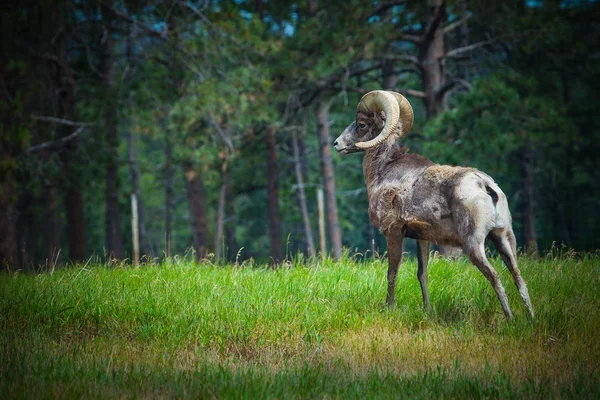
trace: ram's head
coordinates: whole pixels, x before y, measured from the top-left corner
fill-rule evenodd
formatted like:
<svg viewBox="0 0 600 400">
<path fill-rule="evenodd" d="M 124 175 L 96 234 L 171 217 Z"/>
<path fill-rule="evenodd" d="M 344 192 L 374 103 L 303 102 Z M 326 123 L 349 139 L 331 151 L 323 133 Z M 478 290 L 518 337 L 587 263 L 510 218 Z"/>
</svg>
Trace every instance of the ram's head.
<svg viewBox="0 0 600 400">
<path fill-rule="evenodd" d="M 357 107 L 356 120 L 350 124 L 334 142 L 334 148 L 341 155 L 362 151 L 377 146 L 390 137 L 395 136 L 396 140 L 402 138 L 411 129 L 414 116 L 412 108 L 404 96 L 395 92 L 377 90 L 369 92 L 363 96 Z"/>
</svg>

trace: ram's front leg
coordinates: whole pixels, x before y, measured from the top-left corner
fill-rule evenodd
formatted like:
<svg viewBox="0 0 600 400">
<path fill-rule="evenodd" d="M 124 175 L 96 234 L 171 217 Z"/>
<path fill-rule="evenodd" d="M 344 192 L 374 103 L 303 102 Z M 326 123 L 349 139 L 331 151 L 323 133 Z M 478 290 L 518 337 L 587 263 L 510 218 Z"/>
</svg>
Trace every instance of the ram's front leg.
<svg viewBox="0 0 600 400">
<path fill-rule="evenodd" d="M 429 242 L 425 240 L 417 240 L 417 251 L 418 267 L 417 276 L 421 287 L 424 306 L 427 311 L 431 309 L 429 300 L 427 284 L 428 279 L 428 275 L 427 271 L 429 258 Z"/>
<path fill-rule="evenodd" d="M 389 307 L 395 304 L 395 290 L 396 286 L 398 269 L 402 260 L 403 250 L 404 228 L 400 229 L 397 229 L 391 232 L 386 235 L 388 251 L 388 289 L 386 303 Z"/>
</svg>

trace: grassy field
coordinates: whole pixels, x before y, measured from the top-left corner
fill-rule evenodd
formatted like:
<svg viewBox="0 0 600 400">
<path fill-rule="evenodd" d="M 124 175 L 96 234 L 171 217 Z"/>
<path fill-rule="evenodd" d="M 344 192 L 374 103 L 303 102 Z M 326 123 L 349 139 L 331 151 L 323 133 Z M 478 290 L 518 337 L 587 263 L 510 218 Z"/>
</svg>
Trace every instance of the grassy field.
<svg viewBox="0 0 600 400">
<path fill-rule="evenodd" d="M 433 312 L 423 312 L 414 260 L 408 260 L 400 270 L 396 308 L 384 308 L 386 261 L 357 262 L 351 259 L 291 265 L 274 270 L 259 265 L 217 266 L 175 259 L 159 265 L 129 266 L 82 265 L 38 274 L 7 273 L 0 275 L 0 398 L 189 397 L 193 398 L 382 397 L 428 398 L 433 397 L 522 397 L 599 398 L 600 390 L 600 255 L 565 253 L 535 259 L 520 257 L 521 271 L 528 284 L 537 319 L 530 322 L 508 271 L 497 258 L 493 263 L 501 273 L 515 317 L 512 322 L 506 322 L 492 287 L 467 260 L 450 261 L 437 258 L 431 260 L 429 285 Z"/>
</svg>

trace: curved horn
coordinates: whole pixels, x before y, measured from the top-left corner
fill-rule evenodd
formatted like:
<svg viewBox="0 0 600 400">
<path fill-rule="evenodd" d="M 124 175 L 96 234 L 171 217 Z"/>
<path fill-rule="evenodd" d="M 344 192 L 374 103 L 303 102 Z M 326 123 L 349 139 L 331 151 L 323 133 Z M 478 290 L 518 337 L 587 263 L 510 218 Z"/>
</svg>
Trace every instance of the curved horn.
<svg viewBox="0 0 600 400">
<path fill-rule="evenodd" d="M 390 136 L 390 135 L 397 127 L 400 122 L 399 120 L 400 116 L 400 102 L 396 100 L 396 97 L 390 92 L 376 90 L 366 93 L 361 99 L 357 107 L 357 111 L 366 112 L 375 112 L 382 111 L 385 113 L 386 119 L 385 125 L 379 135 L 373 139 L 365 142 L 359 142 L 354 145 L 360 149 L 367 149 L 378 145 Z"/>
<path fill-rule="evenodd" d="M 414 113 L 412 107 L 407 99 L 401 94 L 396 92 L 390 91 L 390 93 L 395 97 L 398 103 L 400 112 L 400 128 L 401 132 L 400 136 L 398 140 L 403 138 L 411 129 L 414 121 Z"/>
</svg>

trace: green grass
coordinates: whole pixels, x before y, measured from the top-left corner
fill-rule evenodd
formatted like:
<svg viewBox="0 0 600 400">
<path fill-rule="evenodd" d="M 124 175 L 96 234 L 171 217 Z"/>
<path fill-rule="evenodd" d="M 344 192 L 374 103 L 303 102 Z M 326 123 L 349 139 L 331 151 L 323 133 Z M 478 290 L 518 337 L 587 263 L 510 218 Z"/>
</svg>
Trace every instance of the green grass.
<svg viewBox="0 0 600 400">
<path fill-rule="evenodd" d="M 37 274 L 0 274 L 0 398 L 211 397 L 221 398 L 392 397 L 422 398 L 439 397 L 529 397 L 592 398 L 600 396 L 600 256 L 568 253 L 534 259 L 521 256 L 520 269 L 528 284 L 537 318 L 531 323 L 510 276 L 499 260 L 493 261 L 507 290 L 515 319 L 507 323 L 493 290 L 480 273 L 465 260 L 432 259 L 430 266 L 430 294 L 433 312 L 423 312 L 414 259 L 406 262 L 400 271 L 395 308 L 384 308 L 386 261 L 359 262 L 349 259 L 288 266 L 274 270 L 255 265 L 233 266 L 200 265 L 178 259 L 158 265 L 145 265 L 141 267 L 86 265 Z"/>
</svg>

